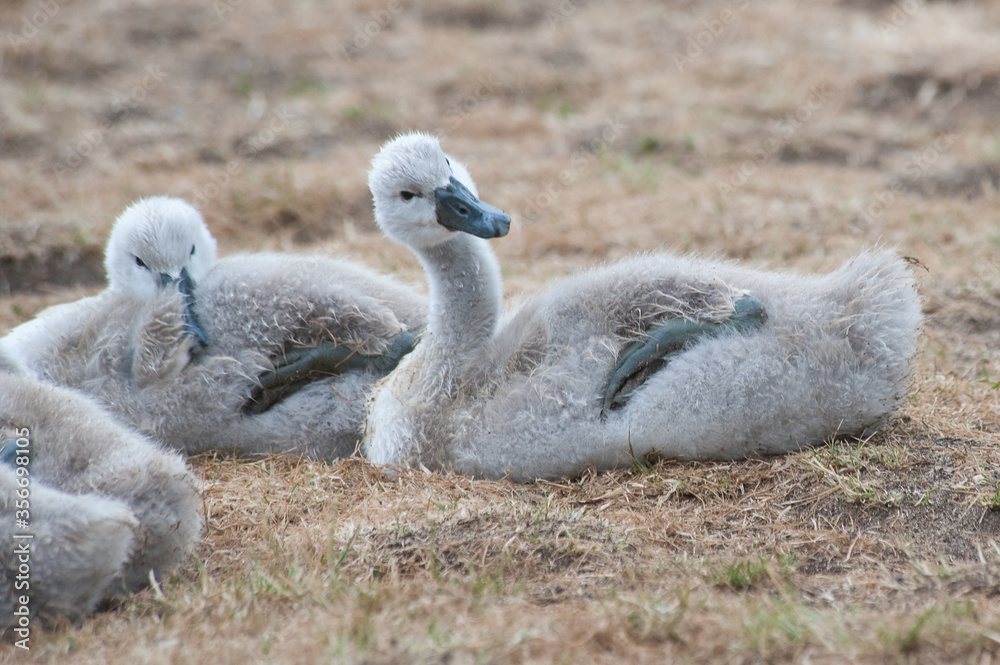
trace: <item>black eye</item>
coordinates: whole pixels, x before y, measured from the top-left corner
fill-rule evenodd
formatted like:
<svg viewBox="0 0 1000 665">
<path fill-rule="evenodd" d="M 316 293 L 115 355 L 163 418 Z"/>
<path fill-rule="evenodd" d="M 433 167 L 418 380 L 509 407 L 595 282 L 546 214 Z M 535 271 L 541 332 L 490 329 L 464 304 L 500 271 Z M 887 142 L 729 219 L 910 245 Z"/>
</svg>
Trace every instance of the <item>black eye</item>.
<svg viewBox="0 0 1000 665">
<path fill-rule="evenodd" d="M 400 196 L 404 201 L 408 201 L 414 198 L 416 194 L 412 192 L 404 190 L 400 192 Z"/>
<path fill-rule="evenodd" d="M 144 263 L 142 259 L 137 256 L 135 258 L 136 265 L 142 268 L 147 269 L 148 269 L 148 266 Z"/>
<path fill-rule="evenodd" d="M 195 247 L 193 244 L 190 252 L 190 256 L 193 256 L 195 253 Z"/>
</svg>

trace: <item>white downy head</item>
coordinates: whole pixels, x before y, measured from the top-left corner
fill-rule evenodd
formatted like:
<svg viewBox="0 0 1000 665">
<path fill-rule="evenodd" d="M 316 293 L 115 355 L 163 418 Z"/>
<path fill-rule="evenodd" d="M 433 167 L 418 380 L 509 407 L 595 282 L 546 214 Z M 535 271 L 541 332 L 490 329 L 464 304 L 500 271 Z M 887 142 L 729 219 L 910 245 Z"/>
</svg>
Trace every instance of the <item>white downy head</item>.
<svg viewBox="0 0 1000 665">
<path fill-rule="evenodd" d="M 150 197 L 134 203 L 119 216 L 111 232 L 105 253 L 105 266 L 110 289 L 142 299 L 151 298 L 162 288 L 181 279 L 183 270 L 195 284 L 208 272 L 216 260 L 216 242 L 209 232 L 200 213 L 184 200 L 170 197 Z"/>
<path fill-rule="evenodd" d="M 479 200 L 475 186 L 466 168 L 446 155 L 435 137 L 420 132 L 400 136 L 386 143 L 373 159 L 368 183 L 373 197 L 376 221 L 386 236 L 402 244 L 417 250 L 429 248 L 447 241 L 457 230 L 483 238 L 503 236 L 509 228 L 510 218 L 500 210 Z"/>
</svg>

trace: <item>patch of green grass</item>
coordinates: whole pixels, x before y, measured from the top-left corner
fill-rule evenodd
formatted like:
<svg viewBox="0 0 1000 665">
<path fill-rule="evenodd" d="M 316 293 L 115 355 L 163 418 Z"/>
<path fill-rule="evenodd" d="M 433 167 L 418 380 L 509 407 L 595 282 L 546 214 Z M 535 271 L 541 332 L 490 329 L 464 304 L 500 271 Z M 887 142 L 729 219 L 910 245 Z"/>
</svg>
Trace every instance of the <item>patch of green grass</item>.
<svg viewBox="0 0 1000 665">
<path fill-rule="evenodd" d="M 89 247 L 94 245 L 95 243 L 90 232 L 83 228 L 79 227 L 75 227 L 73 230 L 73 236 L 72 240 L 75 246 L 80 247 Z"/>
<path fill-rule="evenodd" d="M 880 463 L 888 469 L 893 470 L 902 468 L 907 458 L 907 452 L 906 448 L 896 441 L 888 441 L 884 443 L 870 448 L 870 452 Z"/>
<path fill-rule="evenodd" d="M 352 548 L 353 544 L 358 533 L 358 529 L 355 528 L 347 542 L 337 553 L 336 548 L 336 540 L 332 535 L 328 547 L 327 555 L 334 578 L 339 578 L 341 569 Z"/>
<path fill-rule="evenodd" d="M 233 91 L 237 96 L 247 98 L 253 94 L 257 87 L 253 75 L 245 72 L 234 84 Z"/>
<path fill-rule="evenodd" d="M 449 510 L 453 510 L 457 509 L 458 505 L 458 498 L 454 498 L 449 502 L 442 502 L 444 503 L 432 502 L 432 503 L 439 511 L 446 512 Z"/>
<path fill-rule="evenodd" d="M 750 588 L 761 576 L 766 574 L 766 561 L 762 559 L 758 561 L 741 561 L 726 565 L 714 575 L 714 583 L 718 586 L 726 586 L 733 589 L 742 590 Z"/>
<path fill-rule="evenodd" d="M 353 621 L 348 632 L 351 644 L 363 651 L 370 650 L 375 642 L 376 628 L 375 618 L 382 606 L 380 595 L 377 591 L 367 592 L 358 588 L 355 597 L 359 610 L 353 613 Z"/>
<path fill-rule="evenodd" d="M 504 574 L 509 558 L 504 561 L 499 572 L 491 573 L 480 573 L 474 576 L 471 589 L 472 594 L 477 598 L 482 598 L 487 596 L 500 597 L 503 591 Z"/>
<path fill-rule="evenodd" d="M 763 580 L 775 578 L 783 581 L 796 569 L 796 558 L 794 554 L 786 554 L 776 558 L 761 556 L 755 559 L 723 563 L 712 568 L 709 573 L 709 578 L 713 585 L 736 590 L 748 590 Z"/>
<path fill-rule="evenodd" d="M 982 370 L 984 378 L 978 380 L 977 383 L 983 383 L 987 385 L 988 389 L 993 390 L 997 390 L 1000 386 L 1000 381 L 993 381 L 991 377 L 987 368 L 983 366 Z"/>
<path fill-rule="evenodd" d="M 651 135 L 647 135 L 641 139 L 636 147 L 636 153 L 640 155 L 646 155 L 658 152 L 662 147 L 662 143 L 658 137 Z"/>
<path fill-rule="evenodd" d="M 291 95 L 296 96 L 319 96 L 327 94 L 330 90 L 330 87 L 326 81 L 316 78 L 299 77 L 294 80 L 291 87 Z"/>
<path fill-rule="evenodd" d="M 549 511 L 551 503 L 551 494 L 547 492 L 544 495 L 544 503 L 535 514 L 534 519 L 534 524 L 536 527 L 540 525 L 543 519 L 547 520 L 549 516 Z"/>
<path fill-rule="evenodd" d="M 345 109 L 343 113 L 345 120 L 356 123 L 365 119 L 370 114 L 364 108 L 357 106 L 350 106 Z"/>
<path fill-rule="evenodd" d="M 622 176 L 628 183 L 638 190 L 645 191 L 654 191 L 658 188 L 660 181 L 656 163 L 650 160 L 637 160 L 626 154 L 622 154 L 611 166 L 612 171 Z"/>
<path fill-rule="evenodd" d="M 929 644 L 950 642 L 957 643 L 965 643 L 975 641 L 978 630 L 978 622 L 976 609 L 968 599 L 950 601 L 942 607 L 930 607 L 915 617 L 899 626 L 883 627 L 880 631 L 882 638 L 890 648 L 904 654 L 912 654 L 920 652 Z"/>
<path fill-rule="evenodd" d="M 369 125 L 392 124 L 395 115 L 391 107 L 382 103 L 376 103 L 369 106 L 351 105 L 344 109 L 343 114 L 344 119 L 349 123 L 356 125 Z"/>
<path fill-rule="evenodd" d="M 648 460 L 644 458 L 633 457 L 632 456 L 630 463 L 630 472 L 635 476 L 639 476 L 651 473 L 655 464 Z"/>
<path fill-rule="evenodd" d="M 749 645 L 754 651 L 763 654 L 772 653 L 794 645 L 807 643 L 812 635 L 810 624 L 820 620 L 818 613 L 806 607 L 799 602 L 774 598 L 774 607 L 763 607 L 755 609 L 744 621 L 744 626 Z"/>
<path fill-rule="evenodd" d="M 645 457 L 639 457 L 635 455 L 631 440 L 630 432 L 628 442 L 630 462 L 630 470 L 633 475 L 642 475 L 651 472 L 655 462 Z"/>
<path fill-rule="evenodd" d="M 537 103 L 538 107 L 541 111 L 554 111 L 559 118 L 564 120 L 574 114 L 577 110 L 571 100 L 557 94 L 547 93 L 540 96 Z"/>
<path fill-rule="evenodd" d="M 437 620 L 431 620 L 427 632 L 432 641 L 435 646 L 443 646 L 448 644 L 451 642 L 452 632 L 448 630 L 442 630 L 438 625 Z"/>
<path fill-rule="evenodd" d="M 891 444 L 887 449 L 882 446 L 868 444 L 868 440 L 862 440 L 855 443 L 836 441 L 815 450 L 807 457 L 802 458 L 805 465 L 818 472 L 848 500 L 855 503 L 872 503 L 884 505 L 898 504 L 899 498 L 896 494 L 881 490 L 877 483 L 879 467 L 899 468 L 905 460 L 905 451 L 895 444 Z"/>
<path fill-rule="evenodd" d="M 818 456 L 824 459 L 829 467 L 836 471 L 868 471 L 870 459 L 863 448 L 864 440 L 853 442 L 842 440 L 836 440 L 817 450 Z"/>
<path fill-rule="evenodd" d="M 921 498 L 914 502 L 914 505 L 917 506 L 930 505 L 930 498 L 933 492 L 937 491 L 940 488 L 936 487 L 932 487 L 925 491 Z"/>
<path fill-rule="evenodd" d="M 924 625 L 931 616 L 931 611 L 929 610 L 919 616 L 913 626 L 902 635 L 898 641 L 899 647 L 904 653 L 913 651 L 917 643 L 920 632 Z"/>
<path fill-rule="evenodd" d="M 1000 509 L 1000 486 L 998 486 L 992 495 L 988 494 L 980 495 L 978 498 L 978 502 L 991 509 Z"/>
</svg>

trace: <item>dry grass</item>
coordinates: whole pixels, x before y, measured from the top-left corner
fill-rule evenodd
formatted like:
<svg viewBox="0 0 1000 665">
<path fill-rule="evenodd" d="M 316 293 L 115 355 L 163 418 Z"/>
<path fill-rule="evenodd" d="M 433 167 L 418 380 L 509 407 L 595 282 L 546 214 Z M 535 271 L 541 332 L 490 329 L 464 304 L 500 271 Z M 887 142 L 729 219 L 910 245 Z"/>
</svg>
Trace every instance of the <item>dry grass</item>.
<svg viewBox="0 0 1000 665">
<path fill-rule="evenodd" d="M 483 1 L 311 3 L 77 2 L 64 5 L 23 43 L 10 40 L 43 6 L 35 2 L 0 2 L 0 290 L 0 326 L 13 326 L 47 307 L 100 289 L 101 249 L 113 217 L 138 195 L 186 196 L 202 208 L 225 253 L 261 249 L 346 254 L 420 284 L 417 261 L 382 239 L 372 223 L 364 175 L 381 141 L 408 127 L 439 132 L 449 152 L 467 161 L 486 198 L 514 214 L 512 236 L 495 243 L 512 300 L 567 273 L 638 251 L 663 248 L 739 257 L 749 263 L 809 271 L 830 269 L 863 247 L 883 242 L 917 258 L 927 320 L 910 395 L 897 424 L 888 434 L 779 458 L 724 464 L 662 464 L 552 483 L 483 482 L 415 471 L 393 480 L 358 459 L 324 465 L 285 459 L 193 459 L 204 482 L 208 532 L 197 559 L 175 576 L 78 626 L 37 627 L 30 655 L 0 645 L 0 661 L 78 663 L 216 662 L 229 663 L 923 662 L 991 664 L 1000 660 L 1000 274 L 1000 133 L 1000 2 L 898 3 L 877 2 L 657 3 Z M 679 69 L 674 58 L 701 36 L 703 52 Z M 360 50 L 354 38 L 380 16 L 385 23 Z"/>
</svg>

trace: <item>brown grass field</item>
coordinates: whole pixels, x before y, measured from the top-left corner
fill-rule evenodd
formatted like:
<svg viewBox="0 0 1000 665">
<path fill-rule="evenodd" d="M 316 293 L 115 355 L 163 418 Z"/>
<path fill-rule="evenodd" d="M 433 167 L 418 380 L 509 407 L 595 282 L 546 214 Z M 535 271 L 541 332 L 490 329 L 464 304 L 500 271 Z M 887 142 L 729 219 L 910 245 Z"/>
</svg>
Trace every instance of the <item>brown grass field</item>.
<svg viewBox="0 0 1000 665">
<path fill-rule="evenodd" d="M 926 320 L 909 395 L 894 428 L 867 441 L 845 441 L 779 458 L 730 463 L 670 463 L 532 485 L 411 471 L 394 480 L 358 458 L 323 464 L 284 458 L 236 460 L 219 455 L 191 460 L 203 483 L 208 530 L 196 560 L 173 576 L 78 625 L 33 626 L 30 653 L 0 644 L 3 663 L 434 663 L 1000 663 L 1000 50 L 1000 2 L 721 0 L 690 2 L 554 0 L 358 0 L 354 2 L 0 0 L 0 330 L 26 321 L 43 308 L 101 290 L 103 245 L 112 220 L 133 199 L 154 193 L 187 197 L 202 210 L 224 253 L 267 249 L 347 255 L 422 285 L 419 263 L 376 231 L 365 182 L 368 162 L 382 141 L 407 128 L 438 132 L 447 151 L 468 164 L 485 199 L 513 214 L 511 236 L 493 242 L 503 266 L 509 302 L 576 270 L 645 250 L 695 252 L 806 272 L 830 270 L 863 248 L 883 243 L 915 258 Z"/>
</svg>

